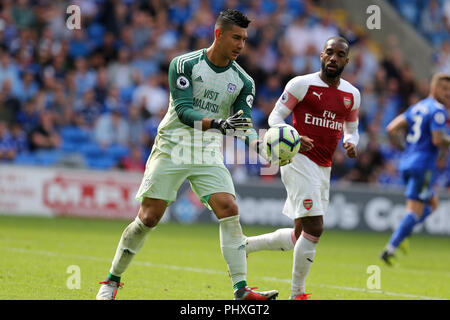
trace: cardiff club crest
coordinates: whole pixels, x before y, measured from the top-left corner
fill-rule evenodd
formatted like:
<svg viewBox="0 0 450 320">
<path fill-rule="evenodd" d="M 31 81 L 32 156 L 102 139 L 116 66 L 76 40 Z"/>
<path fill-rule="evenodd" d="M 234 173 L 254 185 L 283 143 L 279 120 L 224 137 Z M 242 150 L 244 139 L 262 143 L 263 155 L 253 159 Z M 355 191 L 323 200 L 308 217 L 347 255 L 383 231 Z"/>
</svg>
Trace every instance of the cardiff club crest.
<svg viewBox="0 0 450 320">
<path fill-rule="evenodd" d="M 229 83 L 227 86 L 227 92 L 231 94 L 235 92 L 236 88 L 236 85 L 232 83 Z"/>
</svg>

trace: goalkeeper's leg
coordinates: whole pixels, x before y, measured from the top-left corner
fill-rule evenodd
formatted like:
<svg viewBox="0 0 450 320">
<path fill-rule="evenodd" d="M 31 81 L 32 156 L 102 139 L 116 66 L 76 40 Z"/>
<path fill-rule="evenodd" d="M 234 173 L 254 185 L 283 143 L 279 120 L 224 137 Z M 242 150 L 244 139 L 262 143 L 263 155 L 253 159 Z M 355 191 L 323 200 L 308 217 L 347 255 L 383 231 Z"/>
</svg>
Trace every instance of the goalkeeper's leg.
<svg viewBox="0 0 450 320">
<path fill-rule="evenodd" d="M 261 300 L 274 299 L 279 293 L 275 290 L 260 292 L 254 291 L 247 286 L 246 277 L 247 268 L 246 257 L 245 240 L 239 220 L 238 209 L 237 205 L 232 194 L 224 193 L 216 193 L 212 194 L 208 202 L 219 220 L 220 240 L 221 251 L 228 267 L 228 271 L 232 281 L 234 292 L 234 298 L 240 300 Z"/>
<path fill-rule="evenodd" d="M 101 282 L 102 285 L 97 295 L 97 299 L 106 300 L 110 300 L 115 299 L 118 288 L 122 286 L 120 281 L 122 275 L 128 267 L 134 257 L 143 245 L 148 234 L 157 224 L 163 215 L 167 206 L 167 202 L 162 200 L 156 199 L 144 198 L 142 202 L 138 215 L 134 221 L 130 223 L 124 231 L 119 242 L 112 264 L 110 271 L 105 281 Z"/>
</svg>

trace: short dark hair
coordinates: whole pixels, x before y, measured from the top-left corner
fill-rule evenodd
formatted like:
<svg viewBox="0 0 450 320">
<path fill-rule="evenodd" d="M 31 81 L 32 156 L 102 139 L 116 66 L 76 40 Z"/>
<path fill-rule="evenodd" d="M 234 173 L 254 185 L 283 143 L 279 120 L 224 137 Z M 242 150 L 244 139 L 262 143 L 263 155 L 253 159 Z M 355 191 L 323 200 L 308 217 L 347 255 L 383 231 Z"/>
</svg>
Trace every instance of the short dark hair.
<svg viewBox="0 0 450 320">
<path fill-rule="evenodd" d="M 349 53 L 350 49 L 350 45 L 347 39 L 341 36 L 335 36 L 328 38 L 325 43 L 325 47 L 327 43 L 332 40 L 339 42 L 342 42 L 347 45 L 347 54 Z"/>
<path fill-rule="evenodd" d="M 248 18 L 248 17 L 238 10 L 234 9 L 227 9 L 225 10 L 220 12 L 220 13 L 216 21 L 215 28 L 219 28 L 223 30 L 225 30 L 229 29 L 232 25 L 236 25 L 242 28 L 247 28 L 251 21 Z"/>
</svg>

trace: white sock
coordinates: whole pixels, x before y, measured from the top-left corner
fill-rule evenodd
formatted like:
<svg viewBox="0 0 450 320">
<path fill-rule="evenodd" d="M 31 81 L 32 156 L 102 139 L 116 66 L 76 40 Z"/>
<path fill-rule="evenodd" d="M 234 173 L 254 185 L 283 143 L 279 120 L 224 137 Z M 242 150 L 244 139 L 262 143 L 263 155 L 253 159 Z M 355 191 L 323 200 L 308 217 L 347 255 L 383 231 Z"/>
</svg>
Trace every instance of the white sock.
<svg viewBox="0 0 450 320">
<path fill-rule="evenodd" d="M 122 235 L 115 254 L 110 271 L 111 274 L 115 276 L 120 277 L 125 270 L 131 262 L 133 258 L 145 242 L 146 237 L 153 228 L 145 226 L 143 222 L 137 216 L 134 221 L 130 223 L 124 231 Z"/>
<path fill-rule="evenodd" d="M 276 230 L 274 232 L 246 238 L 246 248 L 247 254 L 257 251 L 264 250 L 280 250 L 284 251 L 293 249 L 295 245 L 296 240 L 293 228 L 284 228 Z"/>
<path fill-rule="evenodd" d="M 386 247 L 386 251 L 387 249 L 388 253 L 393 254 L 394 254 L 394 253 L 396 249 L 395 247 L 390 244 L 387 244 Z"/>
<path fill-rule="evenodd" d="M 294 253 L 293 268 L 292 279 L 291 294 L 290 299 L 294 298 L 300 294 L 305 293 L 305 280 L 308 274 L 313 261 L 314 262 L 315 250 L 319 237 L 315 237 L 304 232 L 303 231 L 294 248 Z"/>
<path fill-rule="evenodd" d="M 245 240 L 239 220 L 239 215 L 227 217 L 228 218 L 219 219 L 220 239 L 221 251 L 227 264 L 229 273 L 234 287 L 237 282 L 246 281 L 246 273 L 247 267 L 245 245 Z"/>
</svg>

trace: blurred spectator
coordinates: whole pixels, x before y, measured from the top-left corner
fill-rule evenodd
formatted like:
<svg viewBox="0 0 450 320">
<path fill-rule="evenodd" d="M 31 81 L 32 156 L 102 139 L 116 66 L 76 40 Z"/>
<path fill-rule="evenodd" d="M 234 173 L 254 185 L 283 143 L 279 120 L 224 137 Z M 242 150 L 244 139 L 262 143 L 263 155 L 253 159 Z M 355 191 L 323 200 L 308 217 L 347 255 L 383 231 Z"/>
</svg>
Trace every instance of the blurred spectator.
<svg viewBox="0 0 450 320">
<path fill-rule="evenodd" d="M 350 169 L 347 160 L 343 151 L 341 148 L 337 148 L 333 158 L 331 174 L 331 181 L 337 181 L 345 177 L 348 173 Z"/>
<path fill-rule="evenodd" d="M 387 84 L 384 103 L 382 122 L 381 124 L 384 129 L 390 121 L 401 111 L 402 104 L 403 102 L 401 97 L 399 93 L 399 81 L 393 77 L 388 79 Z"/>
<path fill-rule="evenodd" d="M 284 36 L 287 44 L 292 51 L 293 55 L 298 56 L 305 54 L 309 46 L 312 45 L 312 36 L 311 31 L 308 25 L 307 16 L 301 16 L 296 19 L 292 24 L 288 26 Z"/>
<path fill-rule="evenodd" d="M 2 121 L 0 121 L 0 162 L 10 162 L 15 158 L 16 154 L 16 149 L 15 147 L 14 142 L 8 129 L 8 126 L 6 122 Z"/>
<path fill-rule="evenodd" d="M 143 157 L 142 150 L 137 146 L 133 145 L 130 150 L 130 154 L 121 159 L 120 166 L 120 168 L 126 171 L 144 172 L 145 170 L 145 165 L 146 163 Z"/>
<path fill-rule="evenodd" d="M 40 116 L 40 121 L 39 125 L 30 132 L 29 137 L 29 145 L 31 151 L 56 149 L 60 147 L 61 143 L 61 138 L 55 126 L 54 119 L 54 114 L 50 112 L 43 112 Z"/>
<path fill-rule="evenodd" d="M 401 178 L 398 173 L 397 167 L 397 163 L 393 161 L 386 161 L 383 166 L 378 177 L 378 184 L 384 186 L 401 186 L 402 182 Z"/>
<path fill-rule="evenodd" d="M 73 34 L 70 40 L 69 45 L 69 50 L 68 52 L 70 57 L 74 59 L 79 58 L 86 57 L 90 54 L 93 49 L 92 45 L 90 42 L 88 37 L 85 32 L 83 28 L 79 29 L 74 29 L 72 32 Z"/>
<path fill-rule="evenodd" d="M 10 80 L 5 80 L 2 84 L 0 94 L 0 120 L 5 120 L 9 125 L 13 123 L 17 115 L 20 110 L 20 102 L 17 97 L 13 95 L 12 90 L 12 85 Z"/>
<path fill-rule="evenodd" d="M 143 49 L 138 51 L 137 56 L 131 63 L 132 67 L 138 72 L 142 78 L 145 79 L 151 76 L 156 74 L 159 70 L 159 58 L 154 46 L 150 45 L 146 45 Z"/>
<path fill-rule="evenodd" d="M 445 27 L 443 18 L 444 18 L 443 12 L 440 7 L 440 3 L 436 0 L 429 0 L 421 15 L 421 21 L 420 25 L 423 32 L 428 36 L 444 31 Z"/>
<path fill-rule="evenodd" d="M 436 65 L 437 72 L 439 72 L 450 73 L 450 40 L 447 40 L 442 43 L 440 50 L 437 52 L 436 56 L 436 60 L 437 67 Z M 450 0 L 446 2 L 450 4 Z"/>
<path fill-rule="evenodd" d="M 195 12 L 195 5 L 196 1 L 183 0 L 179 0 L 174 3 L 169 9 L 169 19 L 170 23 L 176 26 L 180 26 L 184 24 L 190 20 L 193 16 L 193 12 Z"/>
<path fill-rule="evenodd" d="M 169 97 L 166 90 L 163 89 L 160 85 L 158 76 L 150 76 L 144 83 L 137 87 L 133 94 L 132 101 L 133 106 L 139 108 L 143 105 L 147 111 L 151 115 L 155 115 L 159 113 L 162 109 L 166 109 L 168 105 L 169 101 Z"/>
<path fill-rule="evenodd" d="M 143 145 L 144 139 L 145 121 L 143 117 L 143 113 L 141 108 L 132 106 L 128 110 L 128 121 L 130 130 L 129 135 L 130 144 L 136 146 Z"/>
<path fill-rule="evenodd" d="M 74 110 L 78 118 L 78 125 L 83 127 L 87 129 L 93 129 L 97 120 L 100 115 L 101 111 L 101 106 L 95 99 L 95 94 L 93 90 L 87 90 L 83 95 L 82 99 L 77 101 L 74 106 Z"/>
<path fill-rule="evenodd" d="M 36 95 L 39 89 L 39 85 L 38 84 L 35 80 L 35 76 L 34 72 L 30 69 L 26 69 L 22 75 L 22 79 L 20 93 L 18 97 L 21 101 L 22 102 L 26 101 L 30 99 Z"/>
<path fill-rule="evenodd" d="M 8 90 L 10 93 L 15 95 L 20 92 L 19 88 L 20 84 L 19 70 L 12 59 L 10 55 L 7 51 L 2 49 L 0 52 L 0 86 L 3 87 L 5 82 L 9 82 L 8 86 Z"/>
<path fill-rule="evenodd" d="M 28 141 L 26 133 L 22 128 L 20 124 L 16 123 L 12 126 L 10 133 L 11 131 L 11 136 L 14 147 L 16 152 L 19 153 L 23 153 L 28 151 L 29 149 Z"/>
<path fill-rule="evenodd" d="M 33 129 L 39 125 L 40 113 L 37 108 L 36 100 L 37 102 L 37 96 L 36 96 L 29 100 L 28 100 L 17 114 L 15 120 L 21 125 L 25 132 L 29 133 Z M 1 114 L 0 119 L 2 119 Z M 0 107 L 1 109 L 1 104 Z"/>
<path fill-rule="evenodd" d="M 114 110 L 111 112 L 105 113 L 101 115 L 96 123 L 95 128 L 95 141 L 103 148 L 107 148 L 112 145 L 118 145 L 125 146 L 128 144 L 129 132 L 129 125 L 118 110 Z"/>
<path fill-rule="evenodd" d="M 116 62 L 114 62 L 108 66 L 108 73 L 110 84 L 119 88 L 120 89 L 128 87 L 132 85 L 132 74 L 133 70 L 130 64 L 130 51 L 123 47 L 118 51 L 118 57 Z"/>
<path fill-rule="evenodd" d="M 20 28 L 22 28 L 33 27 L 35 22 L 35 15 L 33 11 L 29 9 L 29 1 L 27 0 L 17 0 L 15 5 L 11 8 L 11 14 L 13 18 L 16 25 Z"/>
<path fill-rule="evenodd" d="M 96 83 L 96 75 L 95 71 L 89 68 L 86 59 L 83 57 L 79 57 L 75 59 L 75 71 L 74 78 L 77 90 L 77 96 L 81 96 L 85 91 L 93 89 Z"/>
<path fill-rule="evenodd" d="M 108 90 L 107 96 L 106 96 L 103 107 L 102 112 L 106 112 L 117 111 L 121 113 L 124 117 L 127 113 L 127 106 L 123 100 L 121 96 L 118 88 L 114 86 L 110 86 Z"/>
<path fill-rule="evenodd" d="M 339 30 L 333 21 L 331 17 L 330 12 L 326 12 L 323 17 L 319 22 L 315 23 L 311 31 L 311 39 L 314 46 L 316 50 L 316 53 L 320 53 L 323 49 L 325 42 L 330 38 L 339 34 Z"/>
</svg>

